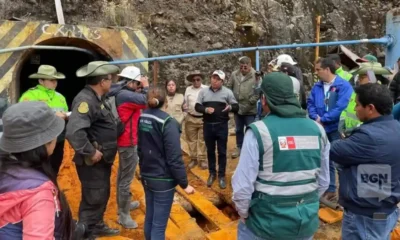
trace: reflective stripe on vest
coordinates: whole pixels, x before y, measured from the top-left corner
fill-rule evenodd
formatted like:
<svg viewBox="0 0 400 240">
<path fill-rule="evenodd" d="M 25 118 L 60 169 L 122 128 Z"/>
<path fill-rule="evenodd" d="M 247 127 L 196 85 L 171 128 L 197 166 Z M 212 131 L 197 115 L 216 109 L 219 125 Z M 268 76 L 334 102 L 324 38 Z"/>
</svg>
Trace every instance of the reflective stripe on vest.
<svg viewBox="0 0 400 240">
<path fill-rule="evenodd" d="M 293 132 L 291 137 L 281 136 L 279 130 L 274 126 L 272 129 L 278 137 L 272 137 L 267 126 L 268 122 L 267 118 L 271 119 L 270 115 L 263 120 L 253 123 L 251 127 L 257 138 L 260 149 L 260 166 L 257 180 L 255 184 L 255 190 L 270 195 L 283 195 L 285 196 L 309 193 L 318 189 L 318 183 L 316 180 L 320 170 L 321 152 L 321 131 L 314 121 L 307 119 L 299 119 L 302 121 L 306 120 L 312 126 L 310 130 L 301 130 Z M 289 157 L 300 160 L 297 163 L 308 162 L 307 166 L 302 165 L 290 164 L 284 161 L 275 161 L 274 163 L 274 153 L 278 153 L 275 158 L 280 158 L 287 153 L 278 154 L 284 151 L 291 152 Z M 282 164 L 284 168 L 288 167 L 293 169 L 284 169 L 284 171 L 273 171 L 281 166 Z M 278 119 L 272 121 L 279 121 L 279 117 L 273 117 Z M 306 156 L 308 160 L 301 159 Z"/>
</svg>

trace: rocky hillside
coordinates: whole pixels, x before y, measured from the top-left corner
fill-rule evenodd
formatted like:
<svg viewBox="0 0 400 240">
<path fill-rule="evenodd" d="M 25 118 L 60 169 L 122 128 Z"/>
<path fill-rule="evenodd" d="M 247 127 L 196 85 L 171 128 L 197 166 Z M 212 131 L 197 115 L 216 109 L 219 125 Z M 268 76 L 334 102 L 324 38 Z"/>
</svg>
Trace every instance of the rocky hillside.
<svg viewBox="0 0 400 240">
<path fill-rule="evenodd" d="M 386 12 L 395 7 L 400 7 L 400 1 L 395 0 L 244 0 L 95 0 L 62 0 L 66 23 L 71 24 L 83 24 L 101 26 L 128 26 L 147 30 L 149 37 L 150 55 L 167 55 L 248 46 L 278 44 L 300 42 L 314 42 L 315 32 L 315 19 L 317 15 L 322 15 L 321 34 L 321 41 L 369 38 L 380 37 L 384 35 L 384 26 Z M 187 72 L 195 69 L 199 69 L 208 73 L 215 69 L 219 68 L 229 73 L 236 67 L 238 54 L 229 54 L 217 56 L 167 61 L 161 63 L 160 74 L 161 79 L 179 79 L 184 86 L 184 77 Z M 9 0 L 0 0 L 0 19 L 7 19 L 13 17 L 29 20 L 39 20 L 57 22 L 54 4 L 54 0 L 13 0 L 11 5 Z M 314 57 L 314 49 L 297 49 L 290 52 L 296 56 L 304 68 L 311 68 L 311 63 Z M 360 55 L 370 52 L 376 54 L 380 52 L 375 45 L 368 46 L 364 45 L 352 48 Z M 264 65 L 281 51 L 266 51 L 261 54 L 262 66 Z M 326 52 L 328 48 L 321 48 L 321 55 Z"/>
</svg>

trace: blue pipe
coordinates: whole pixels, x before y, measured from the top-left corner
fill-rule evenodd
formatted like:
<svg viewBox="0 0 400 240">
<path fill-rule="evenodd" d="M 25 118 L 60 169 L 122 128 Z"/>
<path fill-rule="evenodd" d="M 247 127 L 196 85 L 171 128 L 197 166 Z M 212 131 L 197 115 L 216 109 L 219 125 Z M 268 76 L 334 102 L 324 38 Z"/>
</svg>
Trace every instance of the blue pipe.
<svg viewBox="0 0 400 240">
<path fill-rule="evenodd" d="M 256 62 L 256 71 L 260 71 L 260 54 L 259 50 L 256 50 L 256 55 L 255 56 L 256 60 L 255 58 Z"/>
<path fill-rule="evenodd" d="M 173 55 L 157 57 L 136 59 L 111 61 L 110 64 L 130 64 L 135 63 L 156 61 L 177 59 L 186 58 L 206 56 L 231 53 L 240 52 L 256 51 L 259 50 L 286 49 L 293 48 L 300 48 L 322 46 L 350 45 L 368 43 L 381 44 L 386 46 L 390 46 L 394 40 L 392 36 L 388 35 L 381 38 L 341 41 L 314 43 L 292 44 L 277 45 L 269 46 L 262 46 L 243 48 L 228 49 L 211 51 L 194 53 Z"/>
</svg>

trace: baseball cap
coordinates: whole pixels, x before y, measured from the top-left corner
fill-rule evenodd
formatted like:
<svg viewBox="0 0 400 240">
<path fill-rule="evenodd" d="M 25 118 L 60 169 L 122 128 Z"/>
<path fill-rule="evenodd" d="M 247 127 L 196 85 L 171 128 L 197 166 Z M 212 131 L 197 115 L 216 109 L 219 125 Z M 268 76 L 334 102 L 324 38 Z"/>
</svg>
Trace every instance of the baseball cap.
<svg viewBox="0 0 400 240">
<path fill-rule="evenodd" d="M 129 67 L 125 67 L 120 74 L 117 75 L 131 80 L 133 80 L 140 81 L 142 76 L 139 68 L 138 68 L 134 66 L 127 66 Z"/>
<path fill-rule="evenodd" d="M 215 70 L 212 75 L 218 75 L 221 80 L 224 80 L 225 78 L 225 73 L 221 70 Z"/>
</svg>

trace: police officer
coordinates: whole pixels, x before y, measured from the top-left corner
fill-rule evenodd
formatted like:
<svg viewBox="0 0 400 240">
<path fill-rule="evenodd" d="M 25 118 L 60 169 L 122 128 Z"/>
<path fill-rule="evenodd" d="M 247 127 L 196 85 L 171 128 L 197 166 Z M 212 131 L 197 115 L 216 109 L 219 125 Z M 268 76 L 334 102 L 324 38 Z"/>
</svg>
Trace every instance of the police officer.
<svg viewBox="0 0 400 240">
<path fill-rule="evenodd" d="M 110 106 L 105 101 L 105 94 L 109 92 L 112 82 L 112 80 L 119 71 L 118 67 L 103 61 L 94 61 L 78 69 L 76 73 L 77 77 L 87 77 L 87 84 L 74 99 L 72 105 L 72 112 L 68 123 L 66 136 L 75 151 L 74 161 L 76 165 L 77 172 L 82 186 L 82 197 L 79 209 L 79 221 L 75 233 L 77 239 L 88 237 L 114 236 L 119 234 L 119 230 L 109 228 L 103 221 L 103 217 L 110 194 L 110 182 L 111 168 L 114 161 L 117 150 L 117 126 L 116 121 L 111 112 Z"/>
<path fill-rule="evenodd" d="M 55 90 L 59 79 L 65 79 L 65 75 L 57 71 L 55 67 L 48 65 L 42 65 L 38 67 L 38 72 L 30 75 L 29 78 L 32 79 L 38 79 L 38 85 L 26 91 L 21 97 L 19 101 L 41 101 L 46 103 L 55 113 L 58 116 L 65 120 L 67 119 L 68 108 L 65 97 L 61 94 Z M 62 161 L 64 152 L 65 134 L 65 130 L 58 136 L 55 149 L 53 154 L 50 158 L 51 165 L 55 173 L 58 174 Z"/>
</svg>

